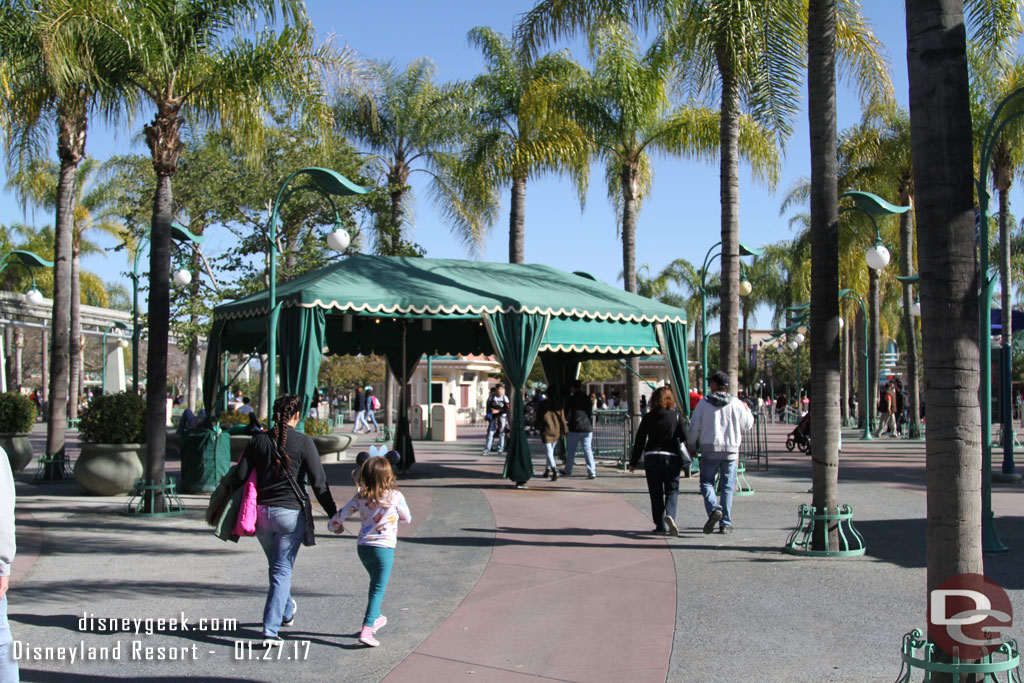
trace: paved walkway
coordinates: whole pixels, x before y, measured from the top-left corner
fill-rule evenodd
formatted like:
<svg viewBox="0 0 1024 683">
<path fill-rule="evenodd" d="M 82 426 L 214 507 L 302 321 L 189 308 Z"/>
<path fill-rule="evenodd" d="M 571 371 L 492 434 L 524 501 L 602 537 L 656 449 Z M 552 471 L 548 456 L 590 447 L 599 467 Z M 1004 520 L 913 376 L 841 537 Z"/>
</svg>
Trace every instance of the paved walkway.
<svg viewBox="0 0 1024 683">
<path fill-rule="evenodd" d="M 15 639 L 34 646 L 124 648 L 120 661 L 57 662 L 53 656 L 22 663 L 23 681 L 140 679 L 145 680 L 520 681 L 528 678 L 567 681 L 892 681 L 898 673 L 900 637 L 924 622 L 924 444 L 893 440 L 860 442 L 853 431 L 845 431 L 840 501 L 854 505 L 858 528 L 868 540 L 868 556 L 847 560 L 808 560 L 780 553 L 799 504 L 808 502 L 809 460 L 781 448 L 788 427 L 774 426 L 770 431 L 771 468 L 748 476 L 757 493 L 735 500 L 736 533 L 702 535 L 704 516 L 695 479 L 682 480 L 678 538 L 652 537 L 644 478 L 604 465 L 596 479 L 533 480 L 527 490 L 514 490 L 501 477 L 502 459 L 479 454 L 483 431 L 469 427 L 457 443 L 416 443 L 418 464 L 401 484 L 413 511 L 414 525 L 402 526 L 395 568 L 383 608 L 389 619 L 378 649 L 363 648 L 356 639 L 367 582 L 351 537 L 326 534 L 320 517 L 317 547 L 300 551 L 292 589 L 300 608 L 281 660 L 264 660 L 261 648 L 248 649 L 247 640 L 258 638 L 266 578 L 263 554 L 252 538 L 230 545 L 216 540 L 202 522 L 203 496 L 188 496 L 186 516 L 144 521 L 117 515 L 125 499 L 86 497 L 74 483 L 29 484 L 31 467 L 18 477 L 19 550 L 8 607 Z M 996 487 L 998 529 L 1011 552 L 986 558 L 986 571 L 1007 588 L 1015 604 L 1024 605 L 1024 485 Z M 191 620 L 237 618 L 237 628 L 111 634 L 79 620 L 85 615 L 146 620 L 183 614 Z M 351 496 L 351 462 L 326 466 L 337 502 Z M 131 648 L 157 648 L 165 656 L 192 646 L 184 662 L 135 658 Z M 535 468 L 544 469 L 537 446 Z M 1009 634 L 1024 640 L 1017 625 Z"/>
</svg>

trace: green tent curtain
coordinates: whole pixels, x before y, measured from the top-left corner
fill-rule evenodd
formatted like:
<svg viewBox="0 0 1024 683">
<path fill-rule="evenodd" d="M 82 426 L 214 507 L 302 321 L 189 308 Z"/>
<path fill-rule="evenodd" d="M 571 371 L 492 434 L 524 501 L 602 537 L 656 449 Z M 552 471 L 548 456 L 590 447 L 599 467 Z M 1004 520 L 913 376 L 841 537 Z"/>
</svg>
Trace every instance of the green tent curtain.
<svg viewBox="0 0 1024 683">
<path fill-rule="evenodd" d="M 657 329 L 661 350 L 672 379 L 671 386 L 677 404 L 685 415 L 689 416 L 690 412 L 686 342 L 686 325 L 681 323 L 667 322 L 657 324 Z"/>
<path fill-rule="evenodd" d="M 423 353 L 421 348 L 411 349 L 408 342 L 407 325 L 403 325 L 402 340 L 402 345 L 397 348 L 391 347 L 386 350 L 384 354 L 387 362 L 392 372 L 400 384 L 399 415 L 393 448 L 401 455 L 399 470 L 403 472 L 409 469 L 415 461 L 414 450 L 411 437 L 408 416 L 408 409 L 407 380 L 413 373 Z"/>
<path fill-rule="evenodd" d="M 216 393 L 220 383 L 219 363 L 221 352 L 220 343 L 227 320 L 214 320 L 208 339 L 208 344 L 203 379 L 203 401 L 207 414 L 212 415 L 215 411 Z"/>
<path fill-rule="evenodd" d="M 282 311 L 278 328 L 282 393 L 296 394 L 301 398 L 300 419 L 297 429 L 302 430 L 310 408 L 313 391 L 318 383 L 318 377 L 325 340 L 325 311 L 320 308 L 290 308 Z"/>
<path fill-rule="evenodd" d="M 533 475 L 532 460 L 524 423 L 524 406 L 522 390 L 536 357 L 547 327 L 549 316 L 542 314 L 512 313 L 484 314 L 484 320 L 496 354 L 512 385 L 512 417 L 510 441 L 503 476 L 518 484 L 526 483 Z"/>
</svg>

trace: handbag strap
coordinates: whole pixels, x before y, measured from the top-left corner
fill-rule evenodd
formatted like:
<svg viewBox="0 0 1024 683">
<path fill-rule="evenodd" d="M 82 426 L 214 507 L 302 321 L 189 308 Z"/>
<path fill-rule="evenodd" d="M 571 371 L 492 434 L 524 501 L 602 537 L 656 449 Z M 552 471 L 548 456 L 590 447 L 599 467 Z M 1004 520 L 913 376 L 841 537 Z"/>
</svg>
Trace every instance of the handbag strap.
<svg viewBox="0 0 1024 683">
<path fill-rule="evenodd" d="M 285 475 L 292 489 L 295 494 L 300 505 L 304 507 L 309 500 L 308 494 L 303 494 L 295 479 L 288 468 L 284 466 L 284 462 L 278 445 L 273 437 L 268 432 L 266 435 L 271 445 L 272 451 Z"/>
</svg>

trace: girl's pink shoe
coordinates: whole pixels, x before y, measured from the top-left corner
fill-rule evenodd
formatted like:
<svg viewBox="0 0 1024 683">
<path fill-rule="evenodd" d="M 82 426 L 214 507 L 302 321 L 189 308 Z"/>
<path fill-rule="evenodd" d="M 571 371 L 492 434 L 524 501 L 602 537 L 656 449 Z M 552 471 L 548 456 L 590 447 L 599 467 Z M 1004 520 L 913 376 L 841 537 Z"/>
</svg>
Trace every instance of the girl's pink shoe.
<svg viewBox="0 0 1024 683">
<path fill-rule="evenodd" d="M 374 638 L 374 627 L 370 626 L 363 626 L 359 638 L 360 642 L 371 647 L 376 647 L 380 645 L 379 641 Z"/>
<path fill-rule="evenodd" d="M 386 616 L 380 615 L 375 621 L 372 628 L 372 633 L 375 635 L 379 629 L 386 625 L 387 621 Z"/>
</svg>

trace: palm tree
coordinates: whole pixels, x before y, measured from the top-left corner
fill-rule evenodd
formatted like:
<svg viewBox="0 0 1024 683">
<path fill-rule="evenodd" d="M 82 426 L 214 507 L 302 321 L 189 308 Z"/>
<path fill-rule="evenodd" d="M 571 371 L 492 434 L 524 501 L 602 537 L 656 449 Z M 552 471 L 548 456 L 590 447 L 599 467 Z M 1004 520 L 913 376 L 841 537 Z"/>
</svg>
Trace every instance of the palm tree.
<svg viewBox="0 0 1024 683">
<path fill-rule="evenodd" d="M 477 27 L 470 31 L 469 38 L 484 54 L 487 72 L 473 79 L 471 86 L 480 99 L 475 125 L 466 153 L 466 161 L 473 173 L 481 178 L 479 187 L 511 186 L 509 222 L 509 263 L 525 263 L 525 234 L 524 230 L 526 185 L 530 178 L 546 172 L 565 172 L 574 180 L 582 206 L 587 186 L 590 151 L 588 141 L 577 124 L 554 104 L 559 91 L 569 79 L 580 76 L 581 68 L 564 52 L 550 54 L 530 63 L 505 36 L 485 27 Z"/>
<path fill-rule="evenodd" d="M 636 240 L 636 215 L 650 190 L 652 181 L 651 153 L 706 158 L 713 154 L 718 140 L 718 117 L 712 110 L 673 104 L 670 95 L 673 71 L 672 56 L 663 41 L 656 41 L 644 54 L 640 54 L 636 38 L 625 22 L 610 20 L 593 29 L 590 39 L 594 68 L 593 76 L 568 89 L 565 101 L 569 112 L 590 135 L 598 158 L 604 162 L 609 195 L 621 221 L 624 288 L 630 292 L 637 292 L 635 256 Z M 774 181 L 778 161 L 776 149 L 762 128 L 749 118 L 742 118 L 738 127 L 742 128 L 743 150 L 756 174 Z M 627 392 L 633 414 L 640 413 L 636 374 L 629 373 Z"/>
<path fill-rule="evenodd" d="M 55 203 L 54 287 L 46 455 L 56 459 L 56 464 L 47 471 L 46 478 L 62 478 L 64 469 L 68 386 L 74 203 L 77 167 L 85 156 L 87 116 L 101 106 L 110 121 L 119 114 L 118 100 L 110 95 L 116 79 L 108 35 L 88 17 L 94 3 L 75 0 L 35 0 L 4 4 L 0 9 L 0 45 L 4 46 L 0 60 L 0 115 L 9 169 L 16 172 L 40 155 L 50 136 L 55 133 L 60 167 Z"/>
<path fill-rule="evenodd" d="M 107 188 L 97 183 L 101 163 L 87 156 L 78 167 L 73 195 L 73 219 L 71 277 L 69 392 L 68 417 L 73 420 L 78 418 L 78 402 L 81 392 L 84 342 L 81 325 L 81 308 L 82 300 L 80 256 L 104 253 L 102 247 L 88 239 L 88 232 L 100 232 L 120 240 L 124 238 L 124 227 L 118 222 L 104 217 L 103 213 L 107 200 Z M 21 197 L 43 208 L 55 209 L 60 168 L 57 164 L 38 159 L 31 162 L 28 167 L 14 174 L 8 182 L 8 188 L 15 188 Z"/>
<path fill-rule="evenodd" d="M 437 69 L 431 60 L 422 57 L 400 71 L 390 62 L 373 61 L 368 64 L 373 85 L 369 92 L 344 92 L 334 105 L 335 124 L 339 132 L 349 136 L 375 158 L 385 176 L 389 205 L 378 220 L 376 252 L 388 255 L 408 255 L 419 252 L 402 238 L 413 218 L 408 206 L 412 197 L 408 179 L 414 173 L 427 173 L 431 179 L 431 194 L 447 218 L 456 237 L 473 251 L 483 246 L 487 228 L 496 217 L 497 201 L 491 186 L 464 181 L 458 152 L 471 128 L 472 95 L 460 85 L 439 86 L 433 81 Z"/>
<path fill-rule="evenodd" d="M 980 520 L 981 462 L 979 431 L 978 275 L 975 259 L 974 197 L 972 134 L 966 39 L 962 0 L 906 0 L 907 42 L 911 136 L 917 214 L 922 225 L 928 225 L 928 239 L 918 243 L 923 339 L 942 339 L 942 343 L 925 343 L 923 349 L 928 429 L 926 433 L 927 537 L 927 594 L 949 578 L 962 573 L 983 573 Z"/>
<path fill-rule="evenodd" d="M 515 34 L 526 50 L 535 51 L 543 42 L 573 31 L 589 28 L 606 16 L 645 27 L 651 19 L 659 21 L 670 51 L 677 52 L 695 94 L 720 98 L 720 174 L 722 258 L 722 314 L 721 365 L 735 385 L 738 366 L 737 333 L 740 268 L 739 261 L 738 167 L 741 141 L 740 128 L 744 104 L 751 117 L 777 136 L 780 143 L 788 136 L 799 99 L 806 34 L 806 0 L 781 0 L 773 3 L 760 0 L 703 0 L 678 4 L 669 0 L 543 0 L 523 17 Z M 855 76 L 865 98 L 879 101 L 892 97 L 885 62 L 879 56 L 879 43 L 867 28 L 855 0 L 841 0 L 837 21 L 837 40 L 843 67 Z"/>
<path fill-rule="evenodd" d="M 188 116 L 199 126 L 220 127 L 257 159 L 268 114 L 282 101 L 288 101 L 296 118 L 308 120 L 312 130 L 328 130 L 330 117 L 322 82 L 326 71 L 340 68 L 346 61 L 327 45 L 315 46 L 313 29 L 301 0 L 188 0 L 174 3 L 154 2 L 112 7 L 102 22 L 116 34 L 120 44 L 121 76 L 129 86 L 125 96 L 138 108 L 144 101 L 156 109 L 155 117 L 143 129 L 156 174 L 150 239 L 146 430 L 148 447 L 144 479 L 156 485 L 163 484 L 166 409 L 172 205 L 172 183 L 183 146 L 181 130 Z M 251 40 L 243 32 L 262 24 L 276 24 L 279 12 L 284 23 L 280 31 L 262 30 Z M 163 510 L 162 495 L 154 500 L 154 511 Z"/>
</svg>

